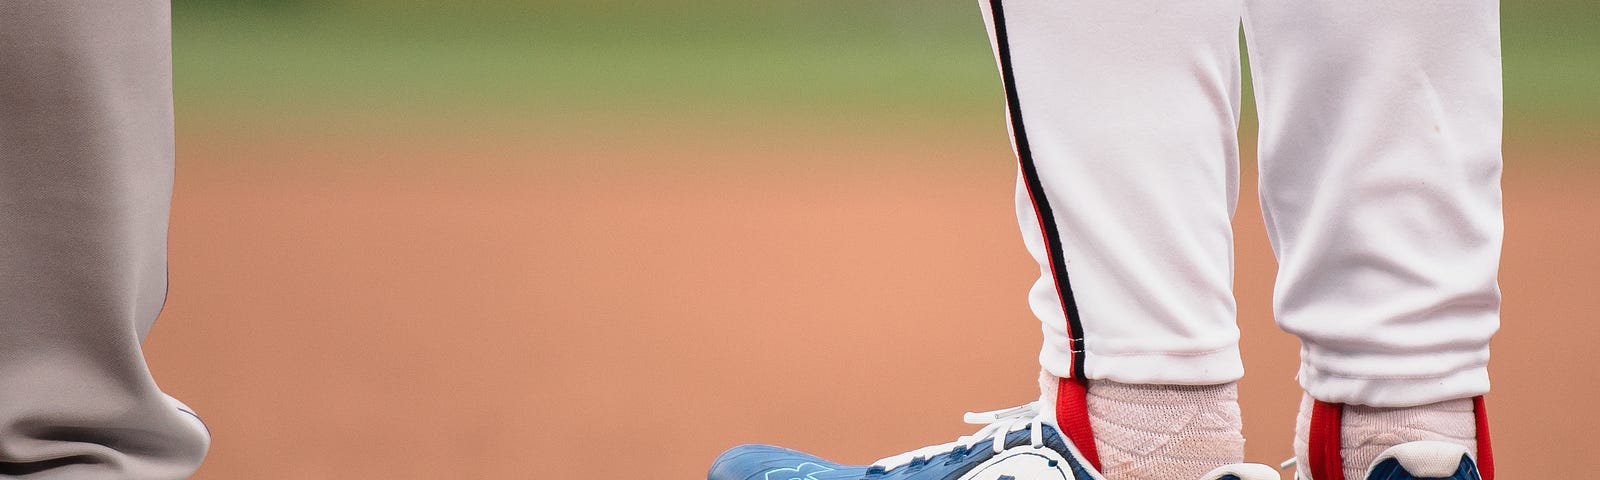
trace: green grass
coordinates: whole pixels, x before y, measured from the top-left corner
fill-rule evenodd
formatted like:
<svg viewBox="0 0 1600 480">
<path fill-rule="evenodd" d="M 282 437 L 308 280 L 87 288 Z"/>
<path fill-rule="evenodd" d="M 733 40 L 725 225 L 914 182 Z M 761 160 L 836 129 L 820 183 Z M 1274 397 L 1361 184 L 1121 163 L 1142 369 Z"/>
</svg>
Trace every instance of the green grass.
<svg viewBox="0 0 1600 480">
<path fill-rule="evenodd" d="M 411 9 L 385 12 L 357 9 L 177 11 L 175 23 L 177 88 L 180 106 L 203 111 L 265 116 L 409 115 L 422 117 L 479 115 L 542 118 L 595 115 L 715 118 L 858 115 L 876 112 L 914 116 L 963 116 L 995 110 L 998 90 L 976 6 L 965 2 L 928 3 L 829 2 L 829 9 L 801 2 L 777 2 L 759 7 L 620 9 L 616 11 L 570 5 L 468 12 Z"/>
<path fill-rule="evenodd" d="M 1523 6 L 1504 6 L 1502 30 L 1508 130 L 1571 129 L 1573 133 L 1586 134 L 1592 140 L 1600 127 L 1600 53 L 1600 3 L 1551 4 L 1542 8 Z"/>
<path fill-rule="evenodd" d="M 624 118 L 644 124 L 774 122 L 958 126 L 999 122 L 1000 92 L 976 3 L 970 0 L 800 0 L 625 3 L 609 1 L 509 4 L 481 2 L 447 4 L 384 2 L 327 3 L 259 0 L 253 3 L 180 2 L 175 12 L 176 83 L 180 112 L 208 121 L 307 124 L 344 122 L 484 125 L 509 122 L 562 123 Z M 1508 131 L 1513 134 L 1547 134 L 1561 137 L 1592 136 L 1600 125 L 1600 25 L 1600 6 L 1591 2 L 1546 0 L 1505 6 L 1504 23 Z"/>
</svg>

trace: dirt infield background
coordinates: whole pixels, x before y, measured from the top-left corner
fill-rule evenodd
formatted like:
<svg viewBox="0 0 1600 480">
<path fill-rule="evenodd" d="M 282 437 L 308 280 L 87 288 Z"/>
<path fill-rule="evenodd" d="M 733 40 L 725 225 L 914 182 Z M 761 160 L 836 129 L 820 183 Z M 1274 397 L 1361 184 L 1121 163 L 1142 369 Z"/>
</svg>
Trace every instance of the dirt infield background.
<svg viewBox="0 0 1600 480">
<path fill-rule="evenodd" d="M 639 138 L 600 143 L 558 136 L 442 139 L 399 135 L 361 139 L 208 136 L 204 132 L 180 136 L 180 158 L 227 160 L 181 162 L 172 224 L 170 301 L 146 348 L 160 384 L 201 411 L 217 437 L 199 479 L 700 478 L 715 453 L 743 441 L 780 443 L 849 461 L 864 461 L 970 432 L 958 415 L 1032 400 L 1039 333 L 1023 299 L 1035 270 L 1021 246 L 1010 207 L 1014 168 L 1003 137 L 972 136 Z M 1502 478 L 1549 478 L 1585 469 L 1600 419 L 1588 412 L 1600 391 L 1593 372 L 1599 261 L 1595 172 L 1566 166 L 1583 155 L 1553 151 L 1512 151 L 1506 181 L 1505 328 L 1494 344 L 1493 426 Z M 1240 309 L 1248 376 L 1242 385 L 1250 459 L 1274 463 L 1287 457 L 1295 403 L 1295 341 L 1271 326 L 1269 298 L 1274 266 L 1249 186 L 1237 214 Z M 630 154 L 677 161 L 640 166 Z M 546 156 L 567 159 L 559 164 L 512 161 Z"/>
</svg>

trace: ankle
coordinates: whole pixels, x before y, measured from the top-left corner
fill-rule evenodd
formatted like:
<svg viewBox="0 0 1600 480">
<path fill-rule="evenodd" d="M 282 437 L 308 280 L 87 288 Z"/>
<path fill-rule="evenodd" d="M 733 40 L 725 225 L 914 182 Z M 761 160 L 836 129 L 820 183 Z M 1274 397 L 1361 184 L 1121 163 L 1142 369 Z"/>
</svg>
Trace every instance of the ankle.
<svg viewBox="0 0 1600 480">
<path fill-rule="evenodd" d="M 1087 406 L 1102 465 L 1102 473 L 1111 478 L 1135 480 L 1150 479 L 1196 478 L 1217 467 L 1242 461 L 1244 440 L 1242 436 L 1236 384 L 1193 386 L 1171 385 L 1134 385 L 1093 379 L 1088 385 Z"/>
<path fill-rule="evenodd" d="M 1345 480 L 1361 480 L 1372 462 L 1384 451 L 1393 446 L 1409 442 L 1427 440 L 1454 443 L 1464 446 L 1473 457 L 1477 457 L 1476 421 L 1472 399 L 1458 399 L 1418 406 L 1393 408 L 1352 405 L 1342 405 L 1339 420 L 1339 449 Z M 1299 417 L 1296 423 L 1294 450 L 1301 468 L 1310 468 L 1309 462 L 1311 413 L 1316 401 L 1307 395 L 1303 397 Z M 1334 480 L 1318 478 L 1313 480 Z"/>
</svg>

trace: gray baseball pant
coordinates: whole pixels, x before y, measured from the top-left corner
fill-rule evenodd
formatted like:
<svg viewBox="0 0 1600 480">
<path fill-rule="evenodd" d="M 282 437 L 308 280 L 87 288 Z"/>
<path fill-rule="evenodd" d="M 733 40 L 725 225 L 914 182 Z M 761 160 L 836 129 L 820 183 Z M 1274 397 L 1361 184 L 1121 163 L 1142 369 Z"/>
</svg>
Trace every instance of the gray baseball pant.
<svg viewBox="0 0 1600 480">
<path fill-rule="evenodd" d="M 51 479 L 182 479 L 194 473 L 209 446 L 209 434 L 196 415 L 157 387 L 142 356 L 141 343 L 164 304 L 167 284 L 166 243 L 174 164 L 170 8 L 167 0 L 74 1 L 46 0 L 0 0 L 0 476 Z"/>
</svg>

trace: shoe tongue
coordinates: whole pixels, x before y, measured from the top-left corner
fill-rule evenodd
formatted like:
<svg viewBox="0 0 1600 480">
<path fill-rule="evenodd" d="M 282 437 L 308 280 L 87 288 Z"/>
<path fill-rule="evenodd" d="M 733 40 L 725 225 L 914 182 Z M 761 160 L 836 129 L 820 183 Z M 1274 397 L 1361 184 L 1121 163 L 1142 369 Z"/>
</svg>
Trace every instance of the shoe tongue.
<svg viewBox="0 0 1600 480">
<path fill-rule="evenodd" d="M 1468 450 L 1463 446 L 1447 442 L 1429 441 L 1418 441 L 1405 443 L 1391 447 L 1381 454 L 1368 469 L 1369 472 L 1383 462 L 1392 458 L 1409 474 L 1421 478 L 1448 478 L 1454 476 L 1460 467 L 1463 457 L 1471 458 Z"/>
</svg>

